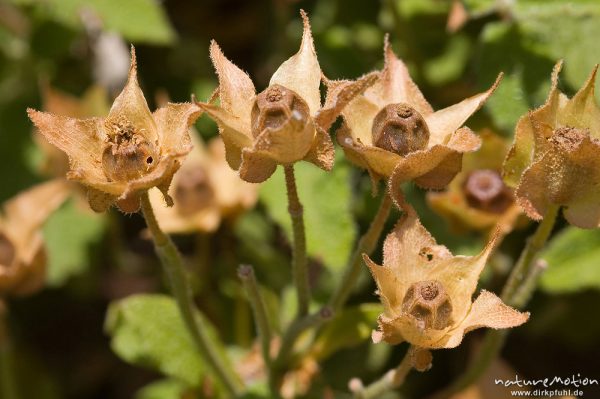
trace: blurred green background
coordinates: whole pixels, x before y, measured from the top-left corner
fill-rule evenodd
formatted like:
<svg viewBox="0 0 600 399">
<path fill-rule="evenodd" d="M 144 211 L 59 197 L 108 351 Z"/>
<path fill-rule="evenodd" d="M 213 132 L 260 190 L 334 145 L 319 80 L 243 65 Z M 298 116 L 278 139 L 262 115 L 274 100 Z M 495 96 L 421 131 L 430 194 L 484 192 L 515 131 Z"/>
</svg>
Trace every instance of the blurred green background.
<svg viewBox="0 0 600 399">
<path fill-rule="evenodd" d="M 250 74 L 260 92 L 279 64 L 297 50 L 302 31 L 299 9 L 304 8 L 310 17 L 321 68 L 329 78 L 352 78 L 382 67 L 383 36 L 389 32 L 394 49 L 436 110 L 489 87 L 501 70 L 505 73 L 502 84 L 483 109 L 468 122 L 474 130 L 488 127 L 509 138 L 520 115 L 542 104 L 549 87 L 551 69 L 558 59 L 566 60 L 559 87 L 568 94 L 574 93 L 600 58 L 600 1 L 523 0 L 519 1 L 467 0 L 460 2 L 466 13 L 461 26 L 447 24 L 454 2 L 447 0 L 321 0 L 317 1 L 171 0 L 0 0 L 0 202 L 46 178 L 38 172 L 41 154 L 32 138 L 32 126 L 25 113 L 26 107 L 42 108 L 41 82 L 78 97 L 95 83 L 117 95 L 126 77 L 130 43 L 136 46 L 140 83 L 153 110 L 157 94 L 166 93 L 174 101 L 188 101 L 192 93 L 204 101 L 218 84 L 208 56 L 209 41 L 215 38 L 228 58 Z M 176 398 L 185 390 L 190 398 L 202 396 L 178 369 L 196 367 L 193 360 L 168 371 L 156 365 L 174 353 L 139 354 L 126 343 L 112 343 L 124 362 L 111 349 L 111 335 L 103 327 L 109 303 L 135 293 L 165 291 L 151 244 L 142 237 L 143 221 L 137 216 L 125 216 L 115 211 L 103 216 L 89 215 L 70 201 L 51 217 L 45 228 L 50 258 L 48 289 L 30 298 L 10 301 L 10 324 L 18 352 L 17 372 L 24 398 Z M 600 318 L 598 314 L 600 279 L 600 234 L 563 226 L 548 255 L 551 266 L 530 306 L 532 320 L 512 333 L 502 356 L 522 376 L 537 378 L 576 374 L 600 378 Z M 177 236 L 177 243 L 196 270 L 199 305 L 230 347 L 249 349 L 254 334 L 251 315 L 235 273 L 238 263 L 253 263 L 275 310 L 290 317 L 289 227 L 281 173 L 262 186 L 259 205 L 233 224 L 227 224 L 211 235 Z M 324 302 L 342 269 L 358 234 L 365 231 L 380 201 L 371 197 L 368 175 L 347 163 L 337 148 L 337 162 L 331 175 L 306 165 L 299 168 L 300 196 L 307 210 L 308 239 L 316 301 Z M 347 338 L 347 347 L 324 359 L 311 398 L 325 385 L 342 398 L 349 378 L 359 376 L 368 382 L 398 362 L 405 347 L 372 346 L 367 336 L 374 319 L 362 320 L 356 337 Z M 471 333 L 459 349 L 434 352 L 434 368 L 425 374 L 412 373 L 402 392 L 408 397 L 423 397 L 449 384 L 464 368 L 482 333 Z M 438 241 L 460 253 L 474 253 L 483 241 L 476 234 L 454 235 L 442 219 L 427 208 L 422 190 L 409 187 L 409 197 Z M 500 260 L 516 258 L 531 227 L 507 237 Z M 351 303 L 376 302 L 373 284 L 366 275 Z M 484 276 L 483 285 L 497 293 L 507 270 L 500 264 Z M 217 135 L 216 126 L 205 116 L 196 125 L 204 139 Z M 177 337 L 152 337 L 165 345 Z M 588 388 L 586 398 L 600 394 Z M 395 221 L 396 213 L 388 222 L 388 231 Z M 198 247 L 206 259 L 197 260 Z M 157 314 L 157 330 L 164 315 Z"/>
</svg>

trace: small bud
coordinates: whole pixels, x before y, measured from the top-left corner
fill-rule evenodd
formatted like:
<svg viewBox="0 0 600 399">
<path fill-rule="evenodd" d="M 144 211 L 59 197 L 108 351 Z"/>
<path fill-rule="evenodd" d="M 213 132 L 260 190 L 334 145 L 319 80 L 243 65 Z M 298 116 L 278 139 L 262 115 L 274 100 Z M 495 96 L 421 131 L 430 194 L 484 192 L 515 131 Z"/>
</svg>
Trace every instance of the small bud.
<svg viewBox="0 0 600 399">
<path fill-rule="evenodd" d="M 305 101 L 295 92 L 280 85 L 275 84 L 270 86 L 264 91 L 257 95 L 251 114 L 251 129 L 253 137 L 258 137 L 265 128 L 276 129 L 282 126 L 292 117 L 298 120 L 307 120 L 310 116 L 309 108 Z"/>
<path fill-rule="evenodd" d="M 401 103 L 387 105 L 377 114 L 373 121 L 372 134 L 373 144 L 378 147 L 395 153 L 399 155 L 405 155 L 412 152 L 426 148 L 429 140 L 430 133 L 427 125 L 422 115 L 408 104 Z"/>
<path fill-rule="evenodd" d="M 214 197 L 214 193 L 209 180 L 207 172 L 200 165 L 196 165 L 192 168 L 182 168 L 179 176 L 175 183 L 174 197 L 180 212 L 185 215 L 192 214 L 204 208 L 210 204 Z"/>
<path fill-rule="evenodd" d="M 0 267 L 7 267 L 11 266 L 15 258 L 16 251 L 14 245 L 8 237 L 0 231 Z"/>
<path fill-rule="evenodd" d="M 470 206 L 487 212 L 500 214 L 506 210 L 512 204 L 513 200 L 512 192 L 504 183 L 499 172 L 488 169 L 472 171 L 467 178 L 464 187 L 466 199 Z"/>
<path fill-rule="evenodd" d="M 450 299 L 441 283 L 435 280 L 417 282 L 410 286 L 405 295 L 402 304 L 402 311 L 411 315 L 417 319 L 422 325 L 423 329 L 434 329 L 439 330 L 443 329 L 452 323 L 452 307 Z"/>
<path fill-rule="evenodd" d="M 107 123 L 105 127 L 109 133 L 108 138 L 108 142 L 102 155 L 102 163 L 105 175 L 109 181 L 126 181 L 138 178 L 144 175 L 152 170 L 158 162 L 158 155 L 153 145 L 147 141 L 141 133 L 136 131 L 136 128 L 128 121 L 124 120 L 120 120 L 112 123 Z"/>
</svg>

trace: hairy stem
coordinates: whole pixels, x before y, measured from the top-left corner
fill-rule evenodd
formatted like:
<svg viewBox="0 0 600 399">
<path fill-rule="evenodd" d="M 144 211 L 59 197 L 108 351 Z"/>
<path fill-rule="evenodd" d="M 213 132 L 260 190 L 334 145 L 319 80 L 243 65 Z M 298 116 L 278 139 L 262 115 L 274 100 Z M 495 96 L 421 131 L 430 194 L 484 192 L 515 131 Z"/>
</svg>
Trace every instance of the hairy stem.
<svg viewBox="0 0 600 399">
<path fill-rule="evenodd" d="M 291 218 L 293 230 L 293 273 L 298 299 L 298 317 L 302 317 L 308 314 L 310 295 L 307 267 L 306 242 L 305 231 L 303 216 L 303 207 L 298 197 L 297 189 L 293 165 L 284 165 L 285 178 L 288 200 L 288 210 Z"/>
<path fill-rule="evenodd" d="M 179 308 L 182 317 L 188 330 L 204 361 L 209 365 L 216 377 L 220 380 L 230 396 L 235 397 L 240 396 L 244 389 L 240 379 L 227 365 L 226 360 L 221 357 L 206 332 L 206 327 L 202 319 L 196 316 L 197 311 L 193 299 L 193 292 L 180 255 L 172 240 L 160 229 L 148 197 L 148 193 L 144 192 L 141 197 L 141 201 L 143 214 L 153 239 L 156 252 L 160 259 L 165 273 L 168 277 L 171 289 Z"/>
<path fill-rule="evenodd" d="M 272 336 L 272 331 L 264 301 L 259 289 L 254 270 L 251 265 L 240 265 L 238 271 L 238 275 L 242 281 L 253 311 L 254 319 L 261 342 L 262 355 L 265 363 L 269 368 L 271 362 L 270 351 L 270 347 Z"/>
<path fill-rule="evenodd" d="M 365 387 L 359 387 L 353 390 L 355 399 L 375 399 L 380 397 L 383 393 L 401 386 L 412 368 L 412 361 L 411 359 L 413 347 L 410 346 L 400 364 L 394 369 L 387 372 L 379 379 Z"/>
<path fill-rule="evenodd" d="M 544 268 L 544 264 L 536 261 L 539 251 L 543 248 L 551 234 L 560 207 L 554 205 L 548 211 L 532 236 L 528 240 L 503 289 L 501 297 L 506 304 L 518 308 L 523 308 L 527 303 L 535 289 L 539 275 Z M 461 391 L 478 380 L 485 372 L 491 363 L 498 355 L 506 339 L 509 330 L 497 330 L 487 329 L 481 348 L 476 356 L 463 375 L 458 378 L 452 385 L 436 396 L 436 398 L 446 398 L 457 392 Z"/>
<path fill-rule="evenodd" d="M 341 281 L 329 302 L 329 306 L 335 311 L 339 310 L 345 303 L 350 295 L 361 273 L 363 262 L 362 253 L 369 255 L 373 252 L 380 237 L 391 209 L 392 203 L 391 197 L 386 192 L 382 199 L 378 210 L 368 229 L 365 233 L 359 240 L 357 246 L 350 259 Z"/>
</svg>

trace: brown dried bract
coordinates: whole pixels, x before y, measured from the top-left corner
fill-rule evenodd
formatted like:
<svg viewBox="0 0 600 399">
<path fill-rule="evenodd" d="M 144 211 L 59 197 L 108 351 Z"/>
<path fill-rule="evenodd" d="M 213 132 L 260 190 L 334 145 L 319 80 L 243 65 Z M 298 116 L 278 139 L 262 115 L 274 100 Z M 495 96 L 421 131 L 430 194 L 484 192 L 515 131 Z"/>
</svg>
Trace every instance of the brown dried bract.
<svg viewBox="0 0 600 399">
<path fill-rule="evenodd" d="M 67 197 L 69 190 L 67 183 L 62 179 L 57 179 L 39 185 L 21 193 L 4 204 L 3 211 L 0 215 L 0 299 L 7 296 L 22 296 L 31 294 L 39 289 L 44 283 L 47 259 L 41 229 L 44 223 L 51 213 L 59 207 Z"/>
<path fill-rule="evenodd" d="M 175 199 L 173 207 L 165 207 L 164 201 L 157 190 L 150 190 L 150 198 L 157 218 L 163 230 L 169 233 L 211 232 L 217 229 L 222 220 L 232 220 L 255 205 L 258 195 L 258 187 L 241 180 L 239 176 L 229 167 L 225 159 L 225 148 L 223 142 L 220 138 L 213 139 L 206 146 L 197 138 L 198 134 L 192 134 L 193 149 L 173 179 L 170 189 L 170 194 Z"/>
<path fill-rule="evenodd" d="M 515 193 L 518 203 L 530 218 L 539 220 L 543 218 L 550 206 L 562 206 L 564 215 L 569 223 L 582 228 L 595 228 L 600 226 L 600 192 L 597 188 L 600 184 L 600 109 L 596 102 L 594 94 L 595 80 L 598 66 L 595 67 L 587 81 L 574 97 L 569 99 L 557 89 L 558 75 L 562 66 L 562 61 L 555 65 L 552 76 L 552 86 L 548 99 L 544 105 L 522 117 L 517 124 L 514 143 L 505 161 L 503 170 L 505 181 L 516 189 Z"/>
<path fill-rule="evenodd" d="M 463 153 L 474 151 L 479 148 L 480 140 L 468 128 L 462 127 L 466 120 L 481 107 L 498 85 L 500 77 L 488 91 L 478 94 L 450 107 L 435 112 L 410 77 L 406 66 L 393 52 L 386 36 L 384 49 L 385 67 L 380 73 L 380 79 L 361 95 L 355 97 L 343 110 L 344 124 L 337 134 L 338 141 L 349 159 L 359 166 L 368 170 L 374 185 L 379 179 L 392 177 L 396 185 L 412 180 L 423 188 L 440 189 L 447 185 L 460 170 Z"/>
<path fill-rule="evenodd" d="M 366 86 L 365 82 L 372 83 L 375 79 L 365 80 L 339 91 L 322 106 L 319 88 L 321 80 L 321 72 L 314 46 L 308 18 L 301 10 L 304 28 L 300 50 L 281 65 L 271 78 L 268 88 L 257 95 L 253 84 L 248 75 L 228 60 L 215 42 L 211 43 L 210 54 L 219 78 L 219 106 L 208 103 L 198 103 L 217 123 L 226 148 L 227 161 L 232 168 L 239 171 L 240 177 L 248 182 L 259 183 L 269 178 L 279 164 L 289 164 L 302 160 L 310 162 L 325 170 L 333 168 L 334 148 L 327 131 L 343 107 Z"/>
<path fill-rule="evenodd" d="M 439 245 L 420 223 L 415 212 L 408 204 L 400 202 L 405 214 L 385 240 L 383 266 L 377 265 L 364 255 L 364 259 L 376 282 L 379 295 L 385 309 L 378 319 L 379 329 L 373 333 L 373 340 L 377 342 L 384 341 L 392 345 L 405 341 L 419 348 L 451 348 L 459 345 L 465 333 L 477 328 L 488 327 L 497 329 L 518 326 L 528 319 L 528 314 L 519 312 L 507 306 L 494 294 L 483 290 L 473 303 L 472 296 L 476 289 L 479 276 L 496 244 L 498 234 L 494 234 L 482 252 L 476 256 L 453 256 L 446 247 Z"/>
<path fill-rule="evenodd" d="M 106 118 L 79 119 L 28 109 L 29 117 L 47 140 L 68 155 L 70 167 L 67 177 L 88 186 L 88 199 L 92 209 L 100 213 L 115 203 L 123 212 L 136 212 L 140 206 L 139 193 L 152 187 L 157 187 L 162 191 L 167 203 L 172 204 L 172 199 L 166 194 L 172 178 L 186 154 L 191 150 L 188 128 L 201 113 L 201 109 L 193 103 L 170 104 L 151 113 L 137 81 L 137 68 L 135 52 L 132 46 L 132 57 L 128 80 L 124 89 L 114 102 Z"/>
</svg>

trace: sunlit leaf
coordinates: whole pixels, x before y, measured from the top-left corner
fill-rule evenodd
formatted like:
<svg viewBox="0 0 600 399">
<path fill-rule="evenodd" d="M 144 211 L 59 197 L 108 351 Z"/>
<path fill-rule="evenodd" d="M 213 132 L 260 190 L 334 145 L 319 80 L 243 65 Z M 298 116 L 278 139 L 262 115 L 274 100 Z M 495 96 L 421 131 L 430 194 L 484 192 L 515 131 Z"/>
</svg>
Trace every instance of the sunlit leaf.
<svg viewBox="0 0 600 399">
<path fill-rule="evenodd" d="M 548 268 L 541 277 L 541 287 L 546 291 L 554 293 L 572 292 L 592 288 L 600 289 L 600 230 L 584 230 L 573 227 L 568 227 L 550 241 L 546 250 L 540 256 L 548 262 Z"/>
<path fill-rule="evenodd" d="M 118 356 L 127 362 L 135 365 L 142 366 L 161 372 L 167 376 L 175 378 L 191 386 L 198 386 L 206 372 L 206 368 L 181 318 L 175 301 L 168 296 L 156 294 L 141 294 L 132 296 L 120 301 L 112 303 L 108 310 L 105 327 L 107 333 L 111 335 L 111 347 Z M 215 329 L 210 327 L 208 331 L 213 346 L 219 351 L 224 352 L 223 347 L 219 343 Z M 204 319 L 205 325 L 211 326 L 208 321 Z"/>
</svg>

